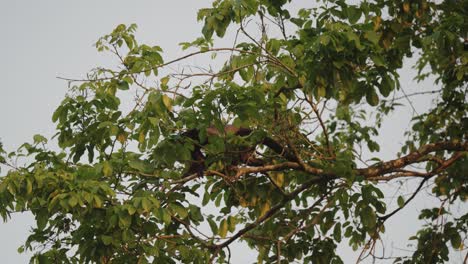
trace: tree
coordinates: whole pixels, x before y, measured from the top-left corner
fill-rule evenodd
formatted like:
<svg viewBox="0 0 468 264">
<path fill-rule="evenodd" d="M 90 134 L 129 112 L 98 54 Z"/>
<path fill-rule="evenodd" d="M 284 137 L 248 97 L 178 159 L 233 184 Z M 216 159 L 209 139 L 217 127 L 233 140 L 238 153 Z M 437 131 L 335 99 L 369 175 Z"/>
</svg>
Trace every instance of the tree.
<svg viewBox="0 0 468 264">
<path fill-rule="evenodd" d="M 52 120 L 57 123 L 56 139 L 61 150 L 53 151 L 43 136 L 35 135 L 32 143 L 24 143 L 17 152 L 6 153 L 0 145 L 0 162 L 10 168 L 0 180 L 0 213 L 6 221 L 13 211 L 31 211 L 37 223 L 21 250 L 35 250 L 32 262 L 45 263 L 97 262 L 102 263 L 227 263 L 231 257 L 229 247 L 234 241 L 242 241 L 258 251 L 258 261 L 284 263 L 298 260 L 307 263 L 344 263 L 336 253 L 337 244 L 346 239 L 354 250 L 362 249 L 361 257 L 372 256 L 388 219 L 400 213 L 425 186 L 440 202 L 429 208 L 422 208 L 420 216 L 426 223 L 412 238 L 418 245 L 411 255 L 394 259 L 398 263 L 442 263 L 449 260 L 449 250 L 466 250 L 468 212 L 462 210 L 468 195 L 467 129 L 468 125 L 466 97 L 468 64 L 466 29 L 468 6 L 466 1 L 429 2 L 425 0 L 367 1 L 353 5 L 341 0 L 325 1 L 316 7 L 300 9 L 297 15 L 289 11 L 287 0 L 216 0 L 212 7 L 199 10 L 198 19 L 203 22 L 202 36 L 194 41 L 180 44 L 188 52 L 185 56 L 167 61 L 163 60 L 161 47 L 138 44 L 134 36 L 136 25 L 120 25 L 96 42 L 97 50 L 113 53 L 120 63 L 115 69 L 95 68 L 84 80 L 69 80 L 70 92 L 53 114 Z M 429 95 L 436 96 L 436 101 L 427 112 L 415 115 L 406 136 L 407 140 L 398 156 L 390 160 L 382 160 L 372 153 L 381 150 L 376 140 L 382 124 L 393 110 L 405 103 L 411 104 L 411 97 Z M 417 81 L 433 77 L 438 90 L 418 90 L 406 95 L 400 86 L 398 72 L 410 56 L 416 56 Z M 385 187 L 395 180 L 406 181 L 419 178 L 419 183 L 409 197 L 398 196 L 396 208 L 385 202 Z M 194 67 L 170 73 L 171 65 L 185 59 L 209 54 L 223 65 L 217 70 Z M 237 29 L 234 46 L 219 49 L 213 45 L 214 35 L 223 39 L 231 23 Z M 19 158 L 25 158 L 24 165 L 13 162 Z M 134 106 L 127 106 L 133 95 Z"/>
</svg>

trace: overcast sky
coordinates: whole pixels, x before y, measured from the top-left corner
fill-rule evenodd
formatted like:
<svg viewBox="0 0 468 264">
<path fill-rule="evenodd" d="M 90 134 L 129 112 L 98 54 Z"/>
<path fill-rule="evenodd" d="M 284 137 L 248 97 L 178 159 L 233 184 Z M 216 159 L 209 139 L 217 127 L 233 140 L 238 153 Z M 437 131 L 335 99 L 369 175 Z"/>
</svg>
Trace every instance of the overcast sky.
<svg viewBox="0 0 468 264">
<path fill-rule="evenodd" d="M 201 26 L 196 21 L 196 11 L 200 8 L 209 6 L 211 1 L 207 0 L 137 1 L 121 1 L 111 0 L 93 1 L 89 0 L 73 1 L 46 0 L 42 1 L 14 1 L 0 0 L 0 23 L 3 27 L 0 37 L 0 137 L 7 150 L 13 150 L 23 143 L 31 140 L 33 134 L 42 134 L 49 137 L 54 134 L 54 126 L 51 120 L 52 113 L 67 91 L 67 83 L 55 77 L 82 77 L 93 67 L 111 64 L 110 56 L 98 53 L 92 46 L 99 37 L 110 32 L 117 25 L 134 23 L 138 24 L 137 38 L 142 43 L 156 44 L 164 48 L 166 60 L 182 54 L 177 44 L 181 42 L 193 40 L 200 35 Z M 0 223 L 0 262 L 5 264 L 28 263 L 30 254 L 19 254 L 15 251 L 26 239 L 33 220 L 29 214 L 15 214 L 8 223 Z M 417 218 L 419 207 L 427 205 L 427 200 L 423 197 L 414 202 L 410 208 L 406 208 L 399 217 L 388 221 L 387 233 L 384 238 L 387 243 L 387 255 L 391 250 L 398 254 L 406 254 L 397 248 L 406 249 L 406 239 L 417 230 Z M 401 146 L 403 130 L 408 127 L 411 111 L 405 110 L 396 113 L 385 125 L 381 139 L 382 157 L 387 158 L 394 156 Z M 244 248 L 236 247 L 233 263 L 253 262 L 256 258 L 255 253 L 243 253 Z M 341 246 L 340 251 L 345 263 L 355 263 L 357 255 L 345 246 Z M 402 84 L 409 89 L 413 86 L 411 72 L 408 68 L 402 75 Z M 424 110 L 428 104 L 427 100 L 416 100 L 415 107 Z M 425 90 L 432 88 L 430 84 L 426 84 Z"/>
</svg>

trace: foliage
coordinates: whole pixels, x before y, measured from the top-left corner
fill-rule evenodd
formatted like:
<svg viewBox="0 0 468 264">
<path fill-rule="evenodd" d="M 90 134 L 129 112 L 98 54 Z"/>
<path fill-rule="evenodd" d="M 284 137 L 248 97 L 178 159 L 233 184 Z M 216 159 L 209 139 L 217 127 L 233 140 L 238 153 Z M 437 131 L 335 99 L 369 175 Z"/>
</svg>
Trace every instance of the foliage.
<svg viewBox="0 0 468 264">
<path fill-rule="evenodd" d="M 169 61 L 163 60 L 162 48 L 138 43 L 134 36 L 136 25 L 120 25 L 96 42 L 97 50 L 114 54 L 121 63 L 114 69 L 96 68 L 83 80 L 69 80 L 72 88 L 52 116 L 60 151 L 51 151 L 44 136 L 36 135 L 33 142 L 23 144 L 17 152 L 6 153 L 0 145 L 0 162 L 11 167 L 0 180 L 0 215 L 7 220 L 12 212 L 31 211 L 37 223 L 21 250 L 34 250 L 33 263 L 192 263 L 229 262 L 229 246 L 238 239 L 258 251 L 258 262 L 344 263 L 335 250 L 343 239 L 355 250 L 362 249 L 361 257 L 372 255 L 389 218 L 400 212 L 427 185 L 440 204 L 422 210 L 420 217 L 427 222 L 412 238 L 418 246 L 412 255 L 395 259 L 396 263 L 440 263 L 448 261 L 449 250 L 466 250 L 468 215 L 466 211 L 450 211 L 455 203 L 464 205 L 468 196 L 467 134 L 468 124 L 466 99 L 468 72 L 467 34 L 467 1 L 380 0 L 349 4 L 342 0 L 329 0 L 291 14 L 288 0 L 215 0 L 212 7 L 199 10 L 198 19 L 203 22 L 202 37 L 182 44 L 188 55 Z M 429 93 L 435 96 L 436 102 L 428 111 L 415 116 L 400 155 L 393 160 L 382 161 L 375 155 L 365 162 L 364 153 L 380 152 L 381 148 L 376 140 L 383 121 L 409 97 Z M 418 90 L 402 99 L 398 71 L 415 54 L 418 81 L 433 76 L 440 90 L 432 91 Z M 409 197 L 399 196 L 396 209 L 387 204 L 383 189 L 392 181 L 419 178 L 421 183 Z M 219 70 L 196 68 L 183 72 L 168 72 L 168 67 L 187 58 L 207 55 L 225 63 Z M 237 27 L 239 37 L 231 48 L 215 48 L 213 39 L 233 31 L 230 26 Z M 189 171 L 196 148 L 202 149 L 204 167 L 203 176 Z M 263 164 L 252 165 L 239 158 L 239 152 L 251 151 Z M 224 132 L 225 125 L 252 129 L 249 135 Z M 281 153 L 267 147 L 266 139 L 282 146 Z M 22 157 L 30 161 L 20 166 L 12 161 Z M 196 138 L 185 136 L 188 131 L 198 131 Z M 132 108 L 127 105 L 132 96 L 136 98 Z M 214 127 L 218 133 L 204 133 Z"/>
</svg>

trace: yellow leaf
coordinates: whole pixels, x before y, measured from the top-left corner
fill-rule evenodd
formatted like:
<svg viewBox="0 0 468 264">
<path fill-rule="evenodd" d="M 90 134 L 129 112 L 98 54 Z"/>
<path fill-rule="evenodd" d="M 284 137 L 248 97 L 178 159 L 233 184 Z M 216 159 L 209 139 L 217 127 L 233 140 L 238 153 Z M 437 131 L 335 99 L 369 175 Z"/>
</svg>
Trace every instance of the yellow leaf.
<svg viewBox="0 0 468 264">
<path fill-rule="evenodd" d="M 382 18 L 381 20 L 381 16 L 377 16 L 373 18 L 374 26 L 373 30 L 376 31 L 380 28 Z"/>
<path fill-rule="evenodd" d="M 30 179 L 27 179 L 26 184 L 27 182 L 27 193 L 28 195 L 32 193 L 32 183 Z"/>
<path fill-rule="evenodd" d="M 419 18 L 421 17 L 421 14 L 419 10 L 417 10 L 415 14 L 416 17 Z"/>
<path fill-rule="evenodd" d="M 138 140 L 141 145 L 145 140 L 145 134 L 142 130 L 139 134 Z"/>
<path fill-rule="evenodd" d="M 124 144 L 127 139 L 127 134 L 124 132 L 120 133 L 117 137 L 117 140 L 122 144 Z"/>
<path fill-rule="evenodd" d="M 239 202 L 239 204 L 243 207 L 247 207 L 248 205 L 247 201 L 242 197 L 240 197 Z"/>
<path fill-rule="evenodd" d="M 94 201 L 94 206 L 97 208 L 101 208 L 102 206 L 102 200 L 98 197 L 100 196 L 95 196 L 93 197 Z"/>
<path fill-rule="evenodd" d="M 390 47 L 392 43 L 392 37 L 389 35 L 387 35 L 383 40 L 383 45 L 385 49 L 391 48 Z"/>
<path fill-rule="evenodd" d="M 306 80 L 307 80 L 305 76 L 301 76 L 299 79 L 299 82 L 302 87 L 306 86 L 305 85 Z"/>
<path fill-rule="evenodd" d="M 255 206 L 257 203 L 257 197 L 253 197 L 250 203 L 251 206 Z"/>
<path fill-rule="evenodd" d="M 168 96 L 164 94 L 162 97 L 163 102 L 166 107 L 169 110 L 167 111 L 172 111 L 172 101 Z"/>
<path fill-rule="evenodd" d="M 221 238 L 225 238 L 227 234 L 228 228 L 228 224 L 226 220 L 224 219 L 223 219 L 220 225 L 219 230 L 218 232 L 221 237 Z"/>
<path fill-rule="evenodd" d="M 222 161 L 218 161 L 217 165 L 217 169 L 220 171 L 224 169 L 224 163 Z"/>
<path fill-rule="evenodd" d="M 403 10 L 406 14 L 407 13 L 410 11 L 410 4 L 407 2 L 406 1 L 403 5 Z"/>
<path fill-rule="evenodd" d="M 161 78 L 160 82 L 161 80 L 161 85 L 167 85 L 169 81 L 169 77 L 168 76 Z"/>
<path fill-rule="evenodd" d="M 325 87 L 320 85 L 320 86 L 317 87 L 316 94 L 317 100 L 323 97 L 325 97 L 326 93 L 326 89 Z"/>
<path fill-rule="evenodd" d="M 442 195 L 445 195 L 446 193 L 446 188 L 444 187 L 440 187 L 440 189 L 439 190 Z"/>
<path fill-rule="evenodd" d="M 264 75 L 261 71 L 257 71 L 259 72 L 256 72 L 255 78 L 257 82 L 260 82 L 264 80 Z"/>
<path fill-rule="evenodd" d="M 265 205 L 264 203 L 261 209 L 261 213 L 260 216 L 264 216 L 270 209 L 271 208 L 270 201 L 266 201 Z"/>
<path fill-rule="evenodd" d="M 282 187 L 284 183 L 284 173 L 282 172 L 273 172 L 269 175 L 271 175 L 271 178 L 276 185 L 280 187 Z"/>
<path fill-rule="evenodd" d="M 109 162 L 107 161 L 103 163 L 103 169 L 102 169 L 104 176 L 108 177 L 112 175 L 112 172 L 113 170 Z"/>
</svg>

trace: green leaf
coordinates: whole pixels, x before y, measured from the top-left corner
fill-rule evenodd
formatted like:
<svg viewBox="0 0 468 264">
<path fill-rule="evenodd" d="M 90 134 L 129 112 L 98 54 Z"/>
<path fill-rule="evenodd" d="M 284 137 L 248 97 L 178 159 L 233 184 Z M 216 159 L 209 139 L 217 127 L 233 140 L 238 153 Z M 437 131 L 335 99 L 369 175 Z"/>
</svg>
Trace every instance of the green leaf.
<svg viewBox="0 0 468 264">
<path fill-rule="evenodd" d="M 268 43 L 267 41 L 266 48 L 272 55 L 277 55 L 280 49 L 281 45 L 281 44 L 280 40 L 276 39 L 270 39 Z"/>
<path fill-rule="evenodd" d="M 366 95 L 366 99 L 368 103 L 372 106 L 376 106 L 379 102 L 379 98 L 374 88 L 370 88 L 372 89 L 369 89 Z"/>
<path fill-rule="evenodd" d="M 124 40 L 127 46 L 130 50 L 133 49 L 134 45 L 133 46 L 134 41 L 132 37 L 128 35 L 123 35 L 122 37 Z"/>
<path fill-rule="evenodd" d="M 130 205 L 127 206 L 127 211 L 129 214 L 130 215 L 134 215 L 137 210 L 136 209 L 136 208 Z"/>
<path fill-rule="evenodd" d="M 34 143 L 36 144 L 43 143 L 47 143 L 47 139 L 44 136 L 37 134 L 33 136 Z"/>
<path fill-rule="evenodd" d="M 370 31 L 366 31 L 364 35 L 364 37 L 370 41 L 375 45 L 378 45 L 378 43 L 380 39 L 380 34 L 376 33 L 378 32 Z"/>
<path fill-rule="evenodd" d="M 194 221 L 199 222 L 204 220 L 204 218 L 201 211 L 199 207 L 191 204 L 189 206 L 189 210 L 190 218 Z"/>
<path fill-rule="evenodd" d="M 48 222 L 49 218 L 47 211 L 41 210 L 36 215 L 37 228 L 40 230 L 44 230 Z"/>
<path fill-rule="evenodd" d="M 462 243 L 462 240 L 460 234 L 457 232 L 453 232 L 450 237 L 450 241 L 453 247 L 453 248 L 458 249 L 459 249 Z"/>
<path fill-rule="evenodd" d="M 327 46 L 330 42 L 330 36 L 326 35 L 321 35 L 319 38 L 321 44 L 325 46 Z"/>
<path fill-rule="evenodd" d="M 24 246 L 20 246 L 17 250 L 17 252 L 21 254 L 21 252 L 22 254 L 25 250 Z"/>
<path fill-rule="evenodd" d="M 326 96 L 326 90 L 325 86 L 319 85 L 320 86 L 317 86 L 315 91 L 316 91 L 316 98 L 318 101 L 321 97 L 322 98 Z"/>
<path fill-rule="evenodd" d="M 106 246 L 111 244 L 113 240 L 113 237 L 111 236 L 105 235 L 101 235 L 101 239 L 104 245 L 106 245 Z"/>
<path fill-rule="evenodd" d="M 124 214 L 119 214 L 119 227 L 123 229 L 130 227 L 131 223 L 131 219 L 130 215 L 123 213 Z"/>
<path fill-rule="evenodd" d="M 341 235 L 342 237 L 341 230 L 341 224 L 339 221 L 337 224 L 336 222 L 333 232 L 333 237 L 337 242 L 341 242 Z"/>
<path fill-rule="evenodd" d="M 221 203 L 222 195 L 218 195 L 215 201 L 215 205 L 216 207 L 220 207 Z"/>
<path fill-rule="evenodd" d="M 387 75 L 384 75 L 380 86 L 379 85 L 379 90 L 381 94 L 385 97 L 387 97 L 390 93 L 390 92 L 394 90 L 395 84 L 391 78 Z"/>
<path fill-rule="evenodd" d="M 161 208 L 159 209 L 162 209 L 162 216 L 163 222 L 167 225 L 169 225 L 171 222 L 171 217 L 170 213 L 165 209 Z"/>
<path fill-rule="evenodd" d="M 355 24 L 359 19 L 361 16 L 361 10 L 358 8 L 354 6 L 349 6 L 346 10 L 346 11 L 348 18 L 348 19 L 351 24 Z"/>
<path fill-rule="evenodd" d="M 153 126 L 156 127 L 157 127 L 157 126 L 159 123 L 159 119 L 154 117 L 149 117 L 148 119 Z"/>
<path fill-rule="evenodd" d="M 59 117 L 62 115 L 63 107 L 61 106 L 59 106 L 54 112 L 52 116 L 52 120 L 54 123 L 58 121 Z"/>
<path fill-rule="evenodd" d="M 371 140 L 370 139 L 367 143 L 368 147 L 371 152 L 380 151 L 380 147 L 379 144 Z"/>
<path fill-rule="evenodd" d="M 215 222 L 212 218 L 207 218 L 209 225 L 213 234 L 218 234 L 218 228 Z"/>
<path fill-rule="evenodd" d="M 353 41 L 357 49 L 360 50 L 364 49 L 364 48 L 361 44 L 359 36 L 355 33 L 351 31 L 347 31 L 346 34 L 348 41 Z"/>
<path fill-rule="evenodd" d="M 385 65 L 384 59 L 379 55 L 375 54 L 371 55 L 371 58 L 375 65 L 380 67 L 384 67 Z"/>
<path fill-rule="evenodd" d="M 210 194 L 209 192 L 205 192 L 203 196 L 202 202 L 202 206 L 204 206 L 208 204 L 210 200 Z"/>
<path fill-rule="evenodd" d="M 375 227 L 377 219 L 376 215 L 373 209 L 369 206 L 365 205 L 361 211 L 360 215 L 362 222 L 363 225 L 369 230 L 373 230 L 374 226 Z"/>
<path fill-rule="evenodd" d="M 175 203 L 171 204 L 171 209 L 172 209 L 182 218 L 186 218 L 188 215 L 188 210 L 183 206 L 180 204 Z"/>
<path fill-rule="evenodd" d="M 120 81 L 118 84 L 118 89 L 123 90 L 129 90 L 129 84 L 125 81 Z"/>
<path fill-rule="evenodd" d="M 72 208 L 75 207 L 78 203 L 78 199 L 73 195 L 68 199 L 68 203 Z"/>
<path fill-rule="evenodd" d="M 104 121 L 106 122 L 102 122 L 98 125 L 97 129 L 100 129 L 109 127 L 114 126 L 114 123 L 110 121 Z"/>
<path fill-rule="evenodd" d="M 401 196 L 400 195 L 397 199 L 397 203 L 400 208 L 402 208 L 404 206 L 405 202 L 404 198 Z"/>
<path fill-rule="evenodd" d="M 147 212 L 151 211 L 151 203 L 148 198 L 143 197 L 141 201 L 141 204 L 144 211 Z"/>
<path fill-rule="evenodd" d="M 141 160 L 132 160 L 130 161 L 129 162 L 129 166 L 134 169 L 141 172 L 146 172 L 148 168 L 147 163 Z"/>
</svg>

